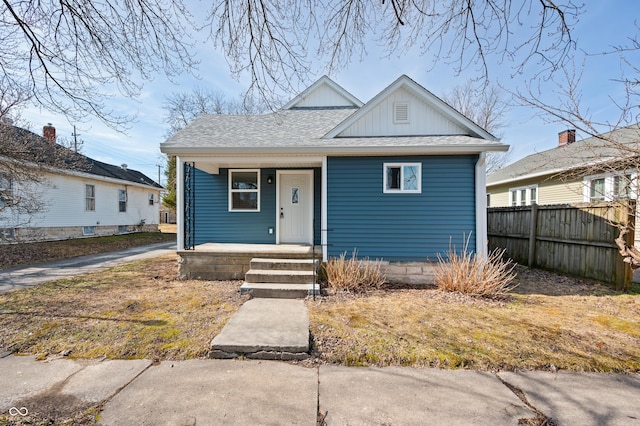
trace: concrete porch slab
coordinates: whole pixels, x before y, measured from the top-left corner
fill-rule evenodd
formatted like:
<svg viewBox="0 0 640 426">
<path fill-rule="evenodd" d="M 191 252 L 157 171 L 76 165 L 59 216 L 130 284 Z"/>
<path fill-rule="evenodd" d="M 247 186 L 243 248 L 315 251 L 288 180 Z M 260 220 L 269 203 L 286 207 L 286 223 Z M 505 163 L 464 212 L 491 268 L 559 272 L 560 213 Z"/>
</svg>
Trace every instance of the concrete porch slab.
<svg viewBox="0 0 640 426">
<path fill-rule="evenodd" d="M 280 299 L 251 299 L 243 304 L 217 336 L 211 342 L 211 357 L 226 358 L 235 356 L 251 354 L 260 354 L 261 359 L 268 359 L 268 353 L 274 353 L 273 359 L 297 359 L 309 351 L 309 323 L 307 309 L 302 300 Z M 287 358 L 286 354 L 291 354 L 291 358 Z"/>
</svg>

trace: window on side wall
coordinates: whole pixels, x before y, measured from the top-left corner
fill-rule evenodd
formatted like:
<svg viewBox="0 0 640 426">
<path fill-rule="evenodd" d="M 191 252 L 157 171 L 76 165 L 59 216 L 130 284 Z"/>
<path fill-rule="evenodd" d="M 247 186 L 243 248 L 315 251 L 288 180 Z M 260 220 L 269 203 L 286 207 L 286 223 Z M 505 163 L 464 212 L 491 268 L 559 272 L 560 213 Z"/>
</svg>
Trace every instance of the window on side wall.
<svg viewBox="0 0 640 426">
<path fill-rule="evenodd" d="M 515 188 L 511 188 L 509 191 L 509 204 L 512 206 L 524 206 L 538 203 L 538 189 L 537 185 L 531 185 L 523 187 Z"/>
<path fill-rule="evenodd" d="M 12 184 L 11 180 L 7 177 L 0 175 L 0 209 L 11 206 L 12 196 Z"/>
<path fill-rule="evenodd" d="M 149 193 L 148 196 L 148 202 L 149 206 L 153 206 L 154 204 L 154 195 L 153 193 Z"/>
<path fill-rule="evenodd" d="M 383 190 L 384 193 L 421 193 L 421 183 L 422 179 L 421 174 L 421 163 L 384 163 L 383 172 L 384 189 Z"/>
<path fill-rule="evenodd" d="M 122 189 L 121 188 L 118 192 L 119 212 L 126 212 L 127 204 L 127 195 L 126 190 Z"/>
<path fill-rule="evenodd" d="M 85 210 L 88 211 L 95 211 L 95 186 L 93 185 L 88 184 L 86 185 L 85 186 Z"/>
<path fill-rule="evenodd" d="M 238 212 L 256 212 L 260 211 L 260 170 L 229 170 L 229 211 Z"/>
<path fill-rule="evenodd" d="M 588 176 L 583 179 L 584 187 L 584 202 L 593 202 L 614 201 L 632 199 L 636 197 L 636 183 L 637 175 L 634 173 L 621 172 L 619 173 L 609 173 L 600 175 Z"/>
</svg>

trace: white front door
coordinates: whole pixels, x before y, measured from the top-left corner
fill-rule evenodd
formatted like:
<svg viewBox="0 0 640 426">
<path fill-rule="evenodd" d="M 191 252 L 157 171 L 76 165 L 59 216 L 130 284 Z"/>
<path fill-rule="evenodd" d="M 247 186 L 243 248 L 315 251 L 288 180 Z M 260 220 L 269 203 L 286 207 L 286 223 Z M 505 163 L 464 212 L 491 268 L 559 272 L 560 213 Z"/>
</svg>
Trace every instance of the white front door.
<svg viewBox="0 0 640 426">
<path fill-rule="evenodd" d="M 312 244 L 313 235 L 312 231 L 313 225 L 313 170 L 301 170 L 299 171 L 278 171 L 277 175 L 278 187 L 278 207 L 278 243 L 291 243 Z"/>
</svg>

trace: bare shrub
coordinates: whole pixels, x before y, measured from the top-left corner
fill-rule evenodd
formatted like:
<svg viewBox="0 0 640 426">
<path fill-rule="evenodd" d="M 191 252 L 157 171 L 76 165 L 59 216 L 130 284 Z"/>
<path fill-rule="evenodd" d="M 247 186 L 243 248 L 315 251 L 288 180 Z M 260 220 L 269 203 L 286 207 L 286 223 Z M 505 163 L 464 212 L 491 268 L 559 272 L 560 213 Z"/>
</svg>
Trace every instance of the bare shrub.
<svg viewBox="0 0 640 426">
<path fill-rule="evenodd" d="M 485 257 L 468 251 L 468 238 L 460 254 L 456 251 L 455 247 L 450 246 L 445 259 L 438 253 L 438 263 L 435 269 L 435 281 L 438 288 L 443 291 L 455 292 L 492 299 L 501 298 L 518 285 L 512 283 L 516 275 L 514 269 L 516 265 L 511 259 L 505 260 L 503 256 L 506 249 L 496 249 L 492 251 Z"/>
<path fill-rule="evenodd" d="M 341 254 L 340 257 L 329 260 L 326 265 L 326 271 L 328 284 L 329 288 L 338 291 L 359 292 L 363 292 L 374 289 L 378 289 L 385 283 L 386 278 L 381 271 L 381 260 L 372 261 L 367 258 L 363 259 L 358 259 L 356 250 L 354 250 L 350 259 L 346 259 L 346 252 Z"/>
</svg>

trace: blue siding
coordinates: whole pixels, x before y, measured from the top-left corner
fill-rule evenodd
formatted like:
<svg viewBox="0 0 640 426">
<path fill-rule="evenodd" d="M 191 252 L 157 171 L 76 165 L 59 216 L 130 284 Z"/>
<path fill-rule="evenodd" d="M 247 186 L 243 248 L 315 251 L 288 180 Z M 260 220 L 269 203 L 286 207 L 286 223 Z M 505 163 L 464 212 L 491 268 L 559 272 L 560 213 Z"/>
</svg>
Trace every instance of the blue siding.
<svg viewBox="0 0 640 426">
<path fill-rule="evenodd" d="M 448 250 L 450 241 L 459 249 L 463 246 L 463 235 L 474 231 L 468 249 L 475 251 L 475 171 L 476 155 L 455 156 L 381 157 L 328 157 L 328 218 L 328 253 L 331 258 L 346 252 L 349 256 L 355 248 L 360 256 L 395 261 L 416 261 L 435 260 L 437 253 L 443 253 Z M 383 194 L 383 166 L 384 162 L 422 162 L 422 194 Z"/>
<path fill-rule="evenodd" d="M 228 169 L 220 169 L 219 175 L 213 175 L 197 170 L 195 174 L 195 244 L 201 244 L 209 242 L 228 243 L 248 243 L 275 244 L 276 240 L 275 232 L 276 228 L 276 169 L 261 169 L 260 202 L 260 212 L 228 212 Z M 320 193 L 321 178 L 320 169 L 315 169 L 314 176 L 315 193 L 314 200 L 314 208 L 316 216 L 316 242 L 320 244 Z M 267 180 L 270 175 L 274 178 L 274 183 L 268 185 Z M 270 235 L 268 231 L 269 227 L 273 227 L 275 233 Z"/>
</svg>

